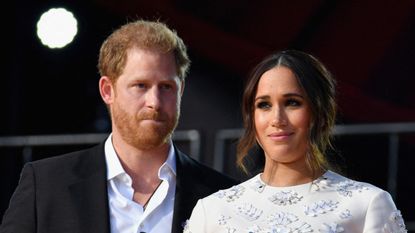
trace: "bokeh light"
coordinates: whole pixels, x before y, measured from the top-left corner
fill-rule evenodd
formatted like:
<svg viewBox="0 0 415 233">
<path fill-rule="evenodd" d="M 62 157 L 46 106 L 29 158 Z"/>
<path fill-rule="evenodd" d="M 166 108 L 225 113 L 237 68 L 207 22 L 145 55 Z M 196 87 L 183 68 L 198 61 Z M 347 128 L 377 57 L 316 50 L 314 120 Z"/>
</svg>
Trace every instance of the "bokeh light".
<svg viewBox="0 0 415 233">
<path fill-rule="evenodd" d="M 78 31 L 77 26 L 77 21 L 74 16 L 71 12 L 63 8 L 53 8 L 42 14 L 37 24 L 37 34 L 43 45 L 47 46 L 50 48 L 62 48 L 72 42 Z"/>
</svg>

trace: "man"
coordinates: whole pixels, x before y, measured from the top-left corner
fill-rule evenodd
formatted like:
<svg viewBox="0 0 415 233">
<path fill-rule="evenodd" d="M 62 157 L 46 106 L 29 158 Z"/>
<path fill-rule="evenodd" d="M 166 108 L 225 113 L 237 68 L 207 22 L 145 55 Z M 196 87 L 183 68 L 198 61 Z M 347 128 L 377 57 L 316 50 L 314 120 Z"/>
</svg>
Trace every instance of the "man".
<svg viewBox="0 0 415 233">
<path fill-rule="evenodd" d="M 149 232 L 159 233 L 168 232 L 182 232 L 184 223 L 189 216 L 197 200 L 219 189 L 227 188 L 235 183 L 232 179 L 198 163 L 175 148 L 171 140 L 171 136 L 178 122 L 181 98 L 184 88 L 184 80 L 190 62 L 183 41 L 163 23 L 140 20 L 125 25 L 111 34 L 101 47 L 98 66 L 100 73 L 99 89 L 103 100 L 107 105 L 112 121 L 112 132 L 106 141 L 93 148 L 26 164 L 22 172 L 21 179 L 3 219 L 0 232 L 38 232 L 42 233 L 53 232 L 98 232 L 102 233 Z"/>
</svg>

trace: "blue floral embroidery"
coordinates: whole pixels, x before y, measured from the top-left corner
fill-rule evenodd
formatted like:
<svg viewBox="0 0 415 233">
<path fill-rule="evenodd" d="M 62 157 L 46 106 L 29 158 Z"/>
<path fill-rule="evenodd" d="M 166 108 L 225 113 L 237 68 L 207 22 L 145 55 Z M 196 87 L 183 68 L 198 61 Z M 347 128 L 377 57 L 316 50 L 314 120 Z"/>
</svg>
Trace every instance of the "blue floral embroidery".
<svg viewBox="0 0 415 233">
<path fill-rule="evenodd" d="M 323 229 L 319 229 L 319 232 L 324 233 L 335 233 L 344 232 L 344 228 L 335 223 L 329 224 L 323 223 L 323 226 L 322 224 Z"/>
<path fill-rule="evenodd" d="M 298 217 L 293 214 L 285 212 L 277 212 L 267 217 L 267 220 L 269 227 L 265 232 L 283 232 L 292 233 L 290 232 L 305 233 L 312 232 L 311 225 L 308 224 L 304 222 L 298 222 Z"/>
<path fill-rule="evenodd" d="M 300 201 L 303 197 L 298 195 L 298 193 L 290 190 L 288 191 L 281 191 L 276 193 L 271 197 L 268 199 L 273 203 L 281 206 L 282 205 L 290 205 L 295 204 Z"/>
<path fill-rule="evenodd" d="M 247 220 L 252 221 L 253 221 L 259 218 L 263 212 L 263 211 L 255 207 L 252 204 L 246 203 L 243 204 L 237 207 L 238 213 L 240 215 L 246 218 Z"/>
<path fill-rule="evenodd" d="M 347 209 L 345 210 L 339 214 L 339 217 L 342 219 L 352 218 L 350 217 L 352 216 L 350 210 Z"/>
<path fill-rule="evenodd" d="M 245 189 L 246 188 L 240 185 L 237 185 L 225 190 L 221 190 L 215 193 L 214 196 L 215 196 L 222 199 L 223 197 L 227 202 L 231 202 L 237 199 L 244 193 Z"/>
<path fill-rule="evenodd" d="M 363 192 L 361 191 L 365 189 L 367 190 L 369 188 L 362 184 L 351 180 L 347 180 L 347 181 L 340 182 L 337 186 L 337 192 L 341 195 L 345 196 L 346 197 L 352 197 L 354 191 Z"/>
<path fill-rule="evenodd" d="M 327 213 L 328 211 L 332 211 L 337 208 L 338 203 L 339 202 L 330 200 L 328 201 L 323 200 L 304 206 L 304 213 L 308 216 L 316 217 L 318 215 Z"/>
<path fill-rule="evenodd" d="M 407 233 L 406 227 L 400 211 L 399 210 L 395 210 L 397 211 L 392 212 L 389 218 L 387 223 L 385 223 L 384 228 L 384 232 L 387 233 Z"/>
<path fill-rule="evenodd" d="M 259 233 L 263 232 L 261 228 L 257 225 L 256 224 L 247 228 L 247 233 Z"/>
<path fill-rule="evenodd" d="M 218 220 L 219 225 L 226 225 L 228 220 L 232 218 L 229 216 L 227 216 L 221 215 L 219 219 Z"/>
</svg>

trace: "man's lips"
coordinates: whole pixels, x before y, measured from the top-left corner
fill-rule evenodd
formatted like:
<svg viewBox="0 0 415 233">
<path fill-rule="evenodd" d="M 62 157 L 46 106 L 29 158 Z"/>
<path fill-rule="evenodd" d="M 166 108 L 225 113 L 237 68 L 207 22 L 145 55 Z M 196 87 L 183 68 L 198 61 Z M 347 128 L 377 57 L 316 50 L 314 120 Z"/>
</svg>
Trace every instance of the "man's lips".
<svg viewBox="0 0 415 233">
<path fill-rule="evenodd" d="M 149 123 L 160 124 L 164 123 L 164 121 L 160 119 L 141 119 L 140 122 L 145 122 Z"/>
</svg>

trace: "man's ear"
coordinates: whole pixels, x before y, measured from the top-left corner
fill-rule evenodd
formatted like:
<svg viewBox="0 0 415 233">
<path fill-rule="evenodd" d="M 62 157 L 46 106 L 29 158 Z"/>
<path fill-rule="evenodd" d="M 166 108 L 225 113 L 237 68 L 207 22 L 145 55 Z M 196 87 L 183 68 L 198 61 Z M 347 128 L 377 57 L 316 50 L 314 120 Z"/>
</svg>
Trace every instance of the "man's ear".
<svg viewBox="0 0 415 233">
<path fill-rule="evenodd" d="M 185 84 L 184 80 L 181 80 L 180 83 L 181 84 L 180 87 L 180 96 L 182 96 L 184 92 Z"/>
<path fill-rule="evenodd" d="M 104 76 L 102 76 L 99 81 L 99 90 L 102 98 L 104 102 L 108 105 L 112 103 L 113 103 L 114 95 L 114 88 L 113 84 L 109 78 L 110 77 Z"/>
</svg>

